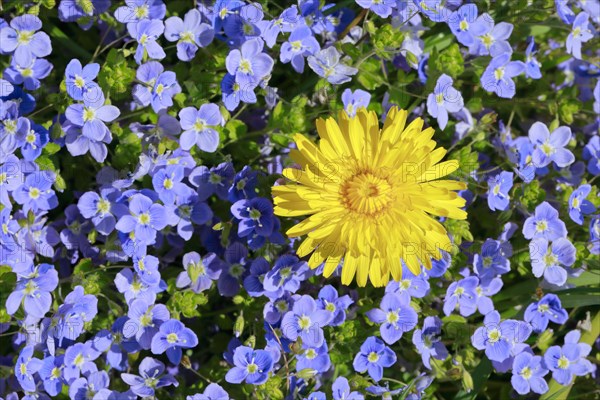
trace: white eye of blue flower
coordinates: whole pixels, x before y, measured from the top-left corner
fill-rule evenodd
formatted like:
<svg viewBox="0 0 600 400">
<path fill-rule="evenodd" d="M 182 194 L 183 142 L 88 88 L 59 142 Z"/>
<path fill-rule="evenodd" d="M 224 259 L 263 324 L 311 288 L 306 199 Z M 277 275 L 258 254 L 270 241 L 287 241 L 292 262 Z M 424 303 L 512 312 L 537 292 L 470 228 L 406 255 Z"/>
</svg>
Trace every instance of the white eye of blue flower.
<svg viewBox="0 0 600 400">
<path fill-rule="evenodd" d="M 486 267 L 490 267 L 492 265 L 493 261 L 492 257 L 488 256 L 487 256 L 483 258 L 483 266 Z"/>
<path fill-rule="evenodd" d="M 211 173 L 209 177 L 209 183 L 214 184 L 220 184 L 222 180 L 222 177 L 219 175 L 215 173 Z"/>
<path fill-rule="evenodd" d="M 20 31 L 17 36 L 17 40 L 18 44 L 23 45 L 27 44 L 31 41 L 34 34 L 34 32 L 32 31 Z"/>
<path fill-rule="evenodd" d="M 444 98 L 442 93 L 440 93 L 435 96 L 436 102 L 438 104 L 443 104 L 444 102 Z"/>
<path fill-rule="evenodd" d="M 491 343 L 495 343 L 500 340 L 502 336 L 500 331 L 498 329 L 494 328 L 490 330 L 487 335 L 488 337 L 488 341 Z"/>
<path fill-rule="evenodd" d="M 304 315 L 298 318 L 298 324 L 302 331 L 303 330 L 307 330 L 309 329 L 311 325 L 311 321 L 310 317 Z"/>
<path fill-rule="evenodd" d="M 261 216 L 261 212 L 258 210 L 254 208 L 246 210 L 249 212 L 249 217 L 253 220 L 257 221 L 259 220 Z M 259 226 L 261 226 L 260 223 Z"/>
<path fill-rule="evenodd" d="M 299 40 L 294 41 L 290 42 L 291 46 L 293 51 L 298 52 L 302 50 L 302 42 Z"/>
<path fill-rule="evenodd" d="M 33 70 L 30 68 L 22 68 L 24 69 L 19 68 L 20 70 L 21 75 L 24 77 L 31 77 L 33 74 Z"/>
<path fill-rule="evenodd" d="M 548 156 L 552 155 L 556 150 L 555 149 L 549 142 L 545 142 L 540 146 L 542 151 Z"/>
<path fill-rule="evenodd" d="M 140 45 L 145 46 L 148 41 L 149 38 L 147 34 L 143 34 L 140 38 L 139 41 Z"/>
<path fill-rule="evenodd" d="M 31 280 L 27 282 L 23 291 L 25 295 L 32 295 L 37 291 L 38 287 L 36 283 L 32 280 Z"/>
<path fill-rule="evenodd" d="M 181 32 L 179 36 L 179 40 L 182 42 L 189 43 L 194 43 L 194 36 L 193 32 L 189 31 L 183 31 L 185 32 Z"/>
<path fill-rule="evenodd" d="M 166 337 L 167 342 L 171 344 L 177 343 L 179 339 L 177 334 L 175 333 L 169 333 Z"/>
<path fill-rule="evenodd" d="M 396 325 L 399 320 L 399 315 L 397 311 L 388 311 L 386 315 L 386 322 L 393 325 Z"/>
<path fill-rule="evenodd" d="M 306 350 L 305 355 L 307 359 L 312 360 L 318 355 L 316 351 L 312 348 L 308 348 L 310 349 Z"/>
<path fill-rule="evenodd" d="M 282 300 L 281 301 L 277 301 L 275 304 L 275 308 L 281 313 L 283 313 L 287 311 L 288 309 L 288 303 Z"/>
<path fill-rule="evenodd" d="M 562 369 L 566 369 L 569 367 L 570 363 L 570 362 L 564 355 L 560 355 L 562 356 L 558 359 L 557 364 L 558 368 Z"/>
<path fill-rule="evenodd" d="M 36 137 L 36 132 L 32 130 L 30 130 L 26 136 L 25 141 L 31 145 L 32 145 L 35 143 Z M 35 149 L 35 146 L 32 147 Z"/>
<path fill-rule="evenodd" d="M 240 264 L 232 264 L 229 269 L 229 273 L 232 277 L 237 278 L 238 278 L 243 274 L 244 270 L 243 266 Z"/>
<path fill-rule="evenodd" d="M 50 377 L 51 380 L 60 379 L 61 375 L 61 372 L 60 368 L 56 367 L 54 367 L 51 372 Z"/>
<path fill-rule="evenodd" d="M 32 187 L 29 190 L 29 197 L 34 200 L 38 199 L 40 197 L 41 193 L 41 192 L 38 188 Z"/>
<path fill-rule="evenodd" d="M 400 281 L 399 288 L 403 290 L 408 290 L 411 286 L 411 280 L 407 279 L 402 279 L 404 280 Z"/>
<path fill-rule="evenodd" d="M 148 225 L 150 222 L 150 218 L 151 220 L 149 213 L 143 213 L 138 216 L 138 222 L 143 225 Z"/>
<path fill-rule="evenodd" d="M 17 124 L 16 120 L 12 120 L 9 119 L 5 120 L 4 119 L 3 123 L 5 130 L 7 133 L 12 134 L 16 133 Z"/>
<path fill-rule="evenodd" d="M 520 374 L 524 379 L 528 380 L 531 378 L 532 374 L 532 372 L 530 368 L 528 367 L 526 367 L 521 370 Z"/>
<path fill-rule="evenodd" d="M 541 304 L 543 305 L 539 305 L 538 310 L 541 313 L 547 312 L 549 310 L 549 306 L 546 304 Z"/>
<path fill-rule="evenodd" d="M 260 372 L 259 367 L 253 362 L 251 363 L 249 363 L 246 368 L 248 373 L 250 374 L 254 374 L 255 373 Z"/>
<path fill-rule="evenodd" d="M 544 257 L 544 263 L 547 267 L 555 265 L 559 264 L 558 263 L 558 258 L 549 250 L 547 254 Z"/>
<path fill-rule="evenodd" d="M 83 117 L 83 121 L 86 122 L 94 120 L 95 118 L 96 113 L 94 109 L 93 108 L 85 107 L 84 106 Z"/>
<path fill-rule="evenodd" d="M 504 77 L 505 73 L 505 69 L 504 67 L 500 67 L 495 70 L 494 73 L 496 80 L 500 80 Z"/>
<path fill-rule="evenodd" d="M 241 72 L 243 73 L 252 75 L 253 74 L 252 65 L 250 61 L 248 59 L 242 58 L 240 61 L 239 67 L 238 67 Z"/>
<path fill-rule="evenodd" d="M 489 49 L 494 42 L 495 40 L 489 33 L 480 37 L 481 40 L 485 47 L 489 50 Z"/>
<path fill-rule="evenodd" d="M 206 270 L 201 260 L 199 262 L 195 263 L 193 262 L 188 265 L 188 267 L 187 271 L 191 281 L 196 282 L 199 278 L 200 277 L 206 275 Z"/>
<path fill-rule="evenodd" d="M 544 232 L 548 229 L 548 225 L 547 221 L 542 219 L 536 223 L 536 231 L 540 233 Z"/>
<path fill-rule="evenodd" d="M 109 201 L 104 199 L 100 199 L 97 204 L 97 212 L 100 214 L 104 215 L 110 212 L 110 203 Z"/>
<path fill-rule="evenodd" d="M 148 17 L 149 13 L 149 6 L 146 4 L 145 4 L 138 7 L 135 7 L 135 17 L 138 19 L 143 19 Z"/>
<path fill-rule="evenodd" d="M 375 352 L 370 352 L 367 357 L 367 358 L 370 363 L 376 363 L 379 359 L 379 355 Z"/>
<path fill-rule="evenodd" d="M 151 388 L 157 387 L 156 386 L 159 380 L 153 377 L 149 377 L 144 380 L 144 386 Z"/>
<path fill-rule="evenodd" d="M 76 87 L 81 89 L 82 88 L 85 86 L 85 82 L 84 78 L 78 75 L 75 75 L 74 84 Z"/>
<path fill-rule="evenodd" d="M 459 27 L 461 31 L 465 31 L 469 29 L 469 22 L 464 19 L 460 21 Z"/>
<path fill-rule="evenodd" d="M 195 131 L 200 132 L 204 130 L 206 125 L 205 121 L 199 118 L 198 117 L 194 123 L 193 127 Z"/>
</svg>

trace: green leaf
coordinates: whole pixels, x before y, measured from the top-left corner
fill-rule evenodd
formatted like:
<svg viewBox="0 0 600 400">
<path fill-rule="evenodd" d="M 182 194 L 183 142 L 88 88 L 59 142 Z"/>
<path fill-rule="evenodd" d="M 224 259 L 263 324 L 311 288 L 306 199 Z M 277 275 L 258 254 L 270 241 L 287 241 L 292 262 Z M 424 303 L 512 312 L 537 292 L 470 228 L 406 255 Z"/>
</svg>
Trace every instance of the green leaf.
<svg viewBox="0 0 600 400">
<path fill-rule="evenodd" d="M 475 400 L 477 396 L 489 378 L 491 374 L 492 370 L 492 364 L 487 358 L 483 358 L 475 369 L 471 375 L 473 382 L 473 390 L 466 392 L 465 390 L 461 390 L 454 398 L 456 400 Z"/>
<path fill-rule="evenodd" d="M 357 78 L 359 83 L 365 88 L 369 90 L 374 90 L 382 85 L 385 81 L 381 72 L 381 65 L 379 60 L 375 58 L 370 58 L 361 64 L 359 70 L 358 76 Z"/>
</svg>

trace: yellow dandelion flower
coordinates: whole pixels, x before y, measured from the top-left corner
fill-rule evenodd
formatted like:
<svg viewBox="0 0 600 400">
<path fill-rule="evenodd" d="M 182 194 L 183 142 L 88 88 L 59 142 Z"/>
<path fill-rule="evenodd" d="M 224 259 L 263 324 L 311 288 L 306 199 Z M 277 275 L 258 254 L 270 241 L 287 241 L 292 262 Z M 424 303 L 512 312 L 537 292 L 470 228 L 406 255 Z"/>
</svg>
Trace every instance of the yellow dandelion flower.
<svg viewBox="0 0 600 400">
<path fill-rule="evenodd" d="M 342 261 L 342 283 L 350 284 L 355 276 L 360 286 L 365 286 L 368 278 L 374 286 L 386 286 L 390 276 L 395 280 L 402 280 L 402 260 L 413 273 L 419 274 L 421 265 L 431 269 L 431 258 L 441 259 L 441 250 L 448 250 L 452 247 L 446 229 L 432 216 L 440 216 L 457 219 L 466 219 L 466 212 L 461 209 L 466 203 L 455 191 L 467 188 L 463 182 L 438 179 L 455 171 L 459 166 L 455 160 L 440 162 L 446 153 L 445 149 L 436 147 L 433 128 L 423 129 L 423 120 L 419 117 L 406 126 L 408 112 L 392 108 L 387 115 L 384 127 L 380 129 L 377 114 L 360 108 L 355 117 L 348 117 L 344 111 L 339 112 L 338 123 L 334 118 L 318 119 L 316 125 L 321 141 L 316 145 L 299 133 L 294 136 L 297 147 L 290 152 L 290 156 L 301 168 L 286 168 L 282 174 L 293 183 L 273 187 L 275 214 L 288 217 L 310 216 L 287 231 L 289 237 L 307 236 L 296 251 L 299 257 L 312 253 L 308 262 L 311 269 L 325 263 L 324 276 L 329 277 Z"/>
</svg>

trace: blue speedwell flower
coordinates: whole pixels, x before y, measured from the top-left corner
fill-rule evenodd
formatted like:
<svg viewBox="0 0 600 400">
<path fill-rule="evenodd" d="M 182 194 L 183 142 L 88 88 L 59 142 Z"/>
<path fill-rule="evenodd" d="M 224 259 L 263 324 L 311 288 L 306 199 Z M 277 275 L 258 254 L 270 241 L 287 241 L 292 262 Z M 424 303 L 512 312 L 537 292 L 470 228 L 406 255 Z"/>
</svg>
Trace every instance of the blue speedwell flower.
<svg viewBox="0 0 600 400">
<path fill-rule="evenodd" d="M 175 16 L 168 18 L 165 22 L 165 38 L 171 42 L 177 42 L 177 55 L 180 60 L 185 61 L 191 61 L 194 57 L 199 47 L 206 47 L 211 43 L 214 37 L 214 31 L 210 25 L 202 22 L 202 14 L 196 9 L 192 9 L 185 14 L 183 21 L 180 17 Z"/>
<path fill-rule="evenodd" d="M 559 167 L 566 167 L 573 163 L 575 159 L 573 153 L 565 148 L 571 139 L 572 135 L 570 128 L 565 126 L 558 127 L 551 134 L 546 125 L 540 122 L 535 122 L 531 127 L 529 131 L 529 137 L 532 143 L 535 147 L 532 156 L 532 161 L 536 168 L 541 168 L 546 166 L 553 162 Z"/>
<path fill-rule="evenodd" d="M 319 51 L 314 55 L 308 56 L 308 63 L 311 69 L 320 76 L 324 78 L 331 84 L 342 84 L 350 81 L 352 75 L 355 75 L 359 71 L 355 68 L 347 65 L 341 62 L 340 57 L 341 56 L 337 49 L 333 46 Z"/>
<path fill-rule="evenodd" d="M 35 58 L 41 58 L 47 56 L 52 52 L 52 48 L 49 36 L 43 32 L 38 32 L 42 27 L 42 21 L 35 15 L 28 14 L 12 18 L 10 26 L 6 26 L 0 29 L 0 50 L 6 54 L 14 54 L 15 59 L 18 64 L 27 66 L 31 64 Z"/>
<path fill-rule="evenodd" d="M 564 386 L 569 385 L 572 381 L 574 376 L 583 376 L 595 370 L 594 366 L 586 358 L 591 351 L 591 346 L 585 343 L 579 343 L 581 334 L 577 329 L 568 333 L 565 337 L 565 342 L 563 346 L 551 346 L 544 354 L 544 359 L 545 365 L 552 373 L 552 377 L 560 384 Z"/>
<path fill-rule="evenodd" d="M 367 108 L 371 99 L 371 94 L 363 90 L 359 89 L 353 91 L 349 89 L 345 89 L 341 97 L 342 102 L 344 106 L 344 109 L 348 115 L 348 116 L 353 117 L 356 115 L 356 111 L 360 108 Z"/>
<path fill-rule="evenodd" d="M 582 44 L 588 41 L 594 37 L 592 30 L 593 29 L 590 25 L 589 18 L 589 14 L 585 12 L 581 12 L 574 19 L 571 32 L 566 40 L 566 49 L 568 53 L 573 55 L 574 58 L 578 59 L 582 58 L 581 50 Z"/>
<path fill-rule="evenodd" d="M 202 394 L 196 394 L 192 396 L 188 396 L 185 400 L 229 400 L 229 396 L 227 392 L 219 385 L 215 383 L 210 383 L 205 389 Z"/>
<path fill-rule="evenodd" d="M 65 71 L 66 85 L 67 92 L 74 100 L 83 101 L 85 96 L 89 96 L 90 100 L 95 100 L 101 93 L 101 89 L 98 84 L 94 82 L 100 70 L 100 65 L 96 63 L 87 64 L 84 68 L 78 59 L 72 59 L 67 66 Z"/>
<path fill-rule="evenodd" d="M 492 177 L 488 180 L 488 190 L 487 199 L 489 208 L 493 211 L 497 210 L 502 211 L 507 210 L 510 203 L 510 199 L 509 192 L 513 185 L 513 178 L 514 174 L 511 172 L 503 171 L 500 173 Z"/>
<path fill-rule="evenodd" d="M 453 87 L 453 79 L 444 73 L 438 79 L 433 93 L 429 94 L 427 101 L 427 109 L 429 114 L 435 118 L 436 118 L 441 129 L 446 127 L 448 120 L 448 113 L 455 113 L 459 111 L 463 108 L 464 104 L 463 98 L 460 92 Z"/>
<path fill-rule="evenodd" d="M 68 120 L 74 125 L 81 128 L 82 134 L 88 138 L 97 141 L 102 140 L 109 131 L 105 123 L 111 122 L 117 118 L 120 114 L 119 109 L 112 105 L 105 105 L 105 99 L 104 95 L 101 91 L 96 93 L 87 92 L 84 96 L 84 104 L 74 104 L 69 106 L 65 113 Z"/>
<path fill-rule="evenodd" d="M 11 83 L 17 85 L 23 85 L 24 88 L 31 91 L 36 90 L 40 87 L 40 80 L 45 78 L 49 75 L 53 68 L 53 65 L 45 59 L 35 59 L 29 64 L 20 64 L 14 57 L 11 64 L 4 72 L 4 77 Z"/>
<path fill-rule="evenodd" d="M 448 356 L 448 352 L 445 346 L 440 339 L 442 322 L 439 318 L 430 316 L 425 318 L 422 329 L 415 329 L 412 337 L 412 341 L 418 351 L 421 355 L 423 363 L 427 369 L 431 369 L 430 361 L 431 357 L 440 360 L 445 360 Z"/>
<path fill-rule="evenodd" d="M 118 7 L 115 11 L 115 18 L 122 23 L 136 23 L 143 19 L 154 19 L 161 20 L 165 17 L 166 11 L 166 6 L 162 0 L 125 0 L 125 6 Z"/>
<path fill-rule="evenodd" d="M 135 23 L 127 24 L 128 31 L 131 37 L 135 39 L 138 43 L 134 57 L 135 61 L 140 65 L 147 56 L 152 59 L 162 60 L 166 55 L 163 49 L 157 41 L 157 39 L 164 33 L 164 23 L 160 20 L 151 20 L 145 19 Z"/>
<path fill-rule="evenodd" d="M 301 73 L 304 71 L 305 61 L 305 57 L 315 54 L 316 52 L 320 50 L 320 45 L 313 35 L 311 29 L 306 26 L 299 26 L 291 33 L 287 41 L 282 44 L 280 54 L 280 59 L 282 63 L 290 63 L 296 72 Z"/>
<path fill-rule="evenodd" d="M 396 354 L 388 347 L 384 343 L 381 339 L 371 336 L 362 344 L 359 352 L 354 359 L 353 366 L 356 371 L 361 373 L 367 371 L 370 377 L 376 382 L 382 379 L 383 375 L 383 369 L 392 366 L 397 360 Z"/>
<path fill-rule="evenodd" d="M 524 320 L 531 324 L 534 332 L 541 332 L 545 331 L 548 325 L 549 321 L 559 324 L 564 324 L 568 318 L 568 314 L 561 304 L 559 297 L 554 294 L 548 293 L 538 301 L 530 304 L 525 311 Z"/>
<path fill-rule="evenodd" d="M 167 216 L 164 206 L 158 204 L 154 204 L 151 199 L 142 194 L 134 194 L 129 200 L 129 215 L 123 215 L 116 224 L 116 229 L 124 233 L 134 233 L 136 239 L 147 245 L 152 245 L 155 241 L 157 231 L 163 229 L 167 224 Z"/>
<path fill-rule="evenodd" d="M 578 224 L 583 226 L 583 214 L 589 214 L 595 212 L 596 208 L 586 197 L 590 194 L 592 188 L 590 184 L 585 184 L 573 191 L 569 198 L 569 215 L 572 220 Z"/>
<path fill-rule="evenodd" d="M 211 288 L 213 281 L 218 279 L 221 272 L 221 262 L 214 253 L 210 253 L 202 258 L 197 252 L 190 252 L 183 255 L 183 261 L 184 271 L 180 272 L 175 285 L 180 288 L 190 287 L 196 293 L 200 293 Z"/>
<path fill-rule="evenodd" d="M 153 336 L 151 344 L 151 350 L 153 354 L 161 354 L 166 352 L 168 360 L 177 366 L 181 360 L 182 354 L 182 349 L 194 348 L 198 343 L 198 339 L 195 333 L 190 329 L 184 326 L 182 322 L 174 319 L 170 319 L 160 325 L 159 331 Z"/>
<path fill-rule="evenodd" d="M 318 347 L 322 345 L 324 340 L 323 328 L 328 325 L 332 318 L 331 313 L 327 311 L 318 309 L 315 300 L 308 295 L 304 295 L 294 303 L 291 311 L 289 311 L 283 316 L 281 324 L 283 333 L 288 339 L 295 340 L 300 337 L 304 343 L 310 346 Z"/>
<path fill-rule="evenodd" d="M 508 273 L 510 270 L 510 261 L 508 258 L 511 254 L 510 244 L 487 238 L 482 247 L 480 253 L 475 254 L 473 263 L 475 271 L 480 278 L 481 279 L 490 279 L 496 276 Z"/>
<path fill-rule="evenodd" d="M 450 15 L 447 22 L 452 32 L 460 43 L 466 46 L 471 46 L 476 40 L 472 30 L 472 24 L 476 21 L 478 13 L 477 5 L 473 4 L 464 4 Z"/>
<path fill-rule="evenodd" d="M 139 365 L 139 371 L 140 375 L 136 375 L 127 373 L 121 373 L 121 379 L 130 386 L 130 390 L 135 394 L 141 397 L 153 397 L 156 389 L 170 385 L 178 386 L 177 380 L 169 374 L 163 375 L 165 371 L 165 365 L 161 362 L 151 357 L 145 357 Z"/>
<path fill-rule="evenodd" d="M 493 361 L 502 362 L 511 356 L 512 350 L 517 343 L 522 343 L 528 338 L 531 333 L 532 329 L 528 323 L 511 319 L 502 321 L 501 322 L 500 315 L 497 311 L 492 311 L 485 316 L 484 321 L 484 326 L 477 329 L 471 338 L 472 345 L 479 350 L 484 350 L 487 357 Z"/>
<path fill-rule="evenodd" d="M 392 344 L 396 342 L 402 337 L 403 333 L 412 330 L 416 325 L 418 321 L 417 313 L 412 308 L 406 298 L 396 293 L 386 293 L 381 301 L 379 308 L 372 309 L 365 315 L 373 322 L 381 325 L 380 330 L 382 339 L 388 344 Z"/>
<path fill-rule="evenodd" d="M 179 118 L 181 122 L 181 126 L 184 131 L 180 137 L 180 144 L 182 149 L 189 150 L 195 145 L 200 149 L 207 152 L 214 152 L 217 148 L 219 144 L 219 133 L 213 128 L 224 125 L 224 120 L 217 105 L 212 103 L 202 104 L 199 109 L 192 107 L 186 107 L 179 112 Z"/>
<path fill-rule="evenodd" d="M 560 220 L 558 211 L 547 202 L 543 202 L 535 208 L 534 214 L 527 218 L 523 226 L 523 234 L 526 239 L 530 239 L 543 238 L 547 240 L 554 240 L 567 235 L 567 230 L 565 224 Z"/>
<path fill-rule="evenodd" d="M 544 366 L 543 361 L 541 356 L 535 356 L 525 351 L 515 356 L 512 366 L 512 372 L 511 383 L 513 387 L 519 394 L 524 395 L 532 391 L 538 394 L 543 394 L 548 391 L 548 386 L 543 377 L 549 372 Z"/>
<path fill-rule="evenodd" d="M 235 350 L 233 358 L 234 367 L 228 371 L 225 378 L 228 383 L 240 383 L 244 381 L 250 384 L 259 385 L 267 381 L 270 372 L 273 367 L 273 361 L 270 352 L 265 350 L 255 350 L 249 347 L 244 346 L 238 346 Z"/>
<path fill-rule="evenodd" d="M 453 312 L 457 305 L 459 306 L 459 311 L 462 316 L 468 316 L 473 314 L 477 308 L 475 301 L 477 295 L 476 292 L 476 288 L 478 284 L 478 278 L 475 276 L 471 276 L 456 282 L 454 282 L 448 287 L 443 308 L 445 315 L 449 315 Z"/>
<path fill-rule="evenodd" d="M 561 286 L 565 284 L 567 279 L 567 270 L 563 267 L 568 267 L 574 264 L 576 259 L 576 250 L 573 244 L 567 238 L 558 238 L 552 242 L 551 247 L 547 239 L 539 238 L 531 241 L 529 245 L 530 251 L 530 256 L 533 275 L 539 278 L 543 276 L 546 281 L 555 285 Z"/>
<path fill-rule="evenodd" d="M 506 98 L 512 98 L 516 93 L 516 85 L 512 79 L 525 71 L 525 64 L 521 61 L 510 61 L 511 56 L 511 52 L 505 52 L 494 57 L 482 75 L 480 81 L 486 91 L 496 93 L 499 97 Z"/>
</svg>

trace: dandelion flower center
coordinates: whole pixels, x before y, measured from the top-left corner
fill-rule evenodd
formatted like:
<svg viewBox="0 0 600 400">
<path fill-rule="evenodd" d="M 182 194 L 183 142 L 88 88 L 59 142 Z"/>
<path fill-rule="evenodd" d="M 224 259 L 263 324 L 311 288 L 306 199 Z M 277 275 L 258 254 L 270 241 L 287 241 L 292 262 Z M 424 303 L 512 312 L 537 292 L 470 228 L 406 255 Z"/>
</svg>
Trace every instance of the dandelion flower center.
<svg viewBox="0 0 600 400">
<path fill-rule="evenodd" d="M 347 209 L 355 213 L 374 217 L 388 209 L 392 203 L 394 199 L 392 192 L 392 188 L 385 178 L 381 178 L 369 172 L 361 173 L 352 177 L 342 185 L 340 193 L 342 202 Z"/>
<path fill-rule="evenodd" d="M 287 168 L 282 173 L 291 183 L 273 187 L 275 214 L 288 217 L 308 216 L 286 232 L 289 237 L 307 236 L 296 251 L 300 258 L 311 254 L 308 263 L 312 269 L 324 264 L 324 276 L 328 277 L 342 264 L 342 282 L 349 285 L 355 277 L 360 286 L 365 286 L 368 279 L 375 286 L 385 286 L 391 277 L 398 282 L 402 279 L 402 260 L 414 274 L 419 274 L 422 266 L 431 269 L 431 259 L 441 259 L 441 250 L 451 251 L 451 244 L 445 228 L 435 217 L 465 219 L 467 214 L 461 209 L 466 201 L 455 192 L 467 186 L 462 182 L 440 179 L 458 169 L 458 161 L 440 162 L 447 152 L 441 148 L 436 149 L 432 128 L 423 129 L 423 120 L 419 118 L 407 124 L 407 112 L 394 107 L 389 112 L 382 129 L 376 114 L 360 107 L 352 117 L 342 110 L 337 121 L 332 118 L 316 120 L 320 141 L 317 145 L 299 133 L 294 137 L 297 147 L 289 155 L 300 168 Z"/>
</svg>

